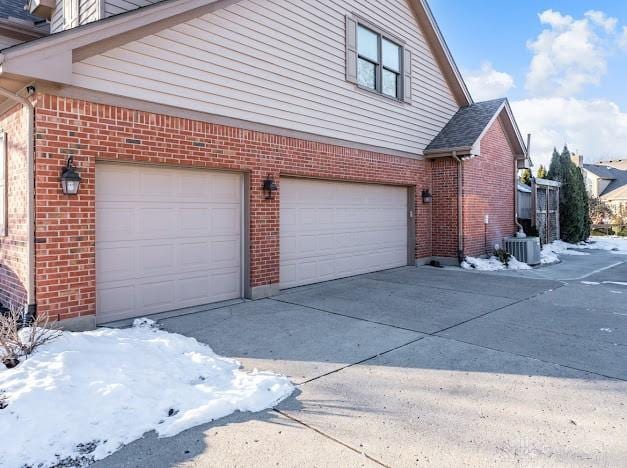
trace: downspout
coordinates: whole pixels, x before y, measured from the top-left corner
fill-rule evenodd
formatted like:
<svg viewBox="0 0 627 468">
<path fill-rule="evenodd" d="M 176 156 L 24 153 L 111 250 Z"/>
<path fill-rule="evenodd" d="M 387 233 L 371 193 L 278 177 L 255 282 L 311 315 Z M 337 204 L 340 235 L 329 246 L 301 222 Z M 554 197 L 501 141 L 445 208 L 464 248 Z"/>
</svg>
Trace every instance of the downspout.
<svg viewBox="0 0 627 468">
<path fill-rule="evenodd" d="M 458 173 L 457 176 L 458 185 L 457 192 L 457 201 L 458 223 L 458 260 L 460 264 L 464 261 L 465 256 L 464 251 L 463 224 L 463 162 L 461 158 L 457 156 L 457 152 L 453 150 L 452 156 L 457 162 Z"/>
<path fill-rule="evenodd" d="M 515 223 L 518 227 L 518 232 L 515 234 L 517 238 L 522 238 L 526 237 L 523 226 L 519 223 L 518 216 L 518 161 L 516 158 L 514 161 L 514 219 Z M 530 151 L 531 134 L 528 134 L 527 143 L 527 157 L 529 157 Z"/>
<path fill-rule="evenodd" d="M 33 105 L 30 100 L 10 91 L 0 87 L 0 95 L 22 105 L 26 108 L 28 116 L 27 160 L 27 175 L 28 179 L 27 190 L 27 257 L 28 261 L 27 276 L 27 304 L 24 311 L 26 319 L 36 316 L 35 279 L 35 212 L 34 195 L 35 191 L 34 178 L 34 124 L 35 110 Z"/>
</svg>

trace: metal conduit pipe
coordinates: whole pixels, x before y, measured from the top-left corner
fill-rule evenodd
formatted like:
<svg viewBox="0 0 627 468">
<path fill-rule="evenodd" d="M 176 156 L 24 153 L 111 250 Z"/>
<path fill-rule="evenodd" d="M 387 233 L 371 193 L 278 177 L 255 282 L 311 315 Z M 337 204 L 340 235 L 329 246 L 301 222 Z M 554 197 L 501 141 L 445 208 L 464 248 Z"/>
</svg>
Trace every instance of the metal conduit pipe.
<svg viewBox="0 0 627 468">
<path fill-rule="evenodd" d="M 465 256 L 464 252 L 463 225 L 463 160 L 457 156 L 457 152 L 453 150 L 452 156 L 457 162 L 457 166 L 458 170 L 457 177 L 458 186 L 457 193 L 458 227 L 458 260 L 460 263 L 464 261 Z"/>
</svg>

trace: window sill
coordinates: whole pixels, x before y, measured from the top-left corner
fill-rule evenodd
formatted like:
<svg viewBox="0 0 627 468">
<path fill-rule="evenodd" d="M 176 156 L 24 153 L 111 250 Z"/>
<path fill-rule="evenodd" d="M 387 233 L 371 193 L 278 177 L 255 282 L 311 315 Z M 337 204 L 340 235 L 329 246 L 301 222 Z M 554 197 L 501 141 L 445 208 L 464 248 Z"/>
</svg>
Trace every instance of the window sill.
<svg viewBox="0 0 627 468">
<path fill-rule="evenodd" d="M 363 93 L 380 98 L 387 102 L 391 102 L 396 103 L 402 105 L 410 105 L 412 104 L 401 99 L 390 96 L 360 85 L 355 83 L 351 83 L 354 85 L 355 89 Z"/>
</svg>

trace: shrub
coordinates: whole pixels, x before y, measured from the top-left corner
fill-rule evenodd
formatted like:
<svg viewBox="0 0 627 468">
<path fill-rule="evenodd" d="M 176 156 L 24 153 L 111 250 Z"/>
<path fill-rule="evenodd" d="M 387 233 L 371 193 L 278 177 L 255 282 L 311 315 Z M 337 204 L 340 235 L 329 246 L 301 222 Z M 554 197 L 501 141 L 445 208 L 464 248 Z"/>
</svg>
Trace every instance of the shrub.
<svg viewBox="0 0 627 468">
<path fill-rule="evenodd" d="M 494 251 L 494 256 L 498 258 L 505 266 L 509 266 L 509 262 L 511 258 L 511 254 L 504 249 L 500 248 Z"/>
<path fill-rule="evenodd" d="M 33 319 L 29 322 L 25 322 L 24 315 L 19 308 L 12 308 L 0 314 L 0 359 L 7 368 L 12 368 L 19 364 L 21 358 L 27 357 L 33 353 L 35 349 L 43 344 L 60 336 L 61 331 L 50 329 L 47 317 L 43 318 L 40 316 Z"/>
</svg>

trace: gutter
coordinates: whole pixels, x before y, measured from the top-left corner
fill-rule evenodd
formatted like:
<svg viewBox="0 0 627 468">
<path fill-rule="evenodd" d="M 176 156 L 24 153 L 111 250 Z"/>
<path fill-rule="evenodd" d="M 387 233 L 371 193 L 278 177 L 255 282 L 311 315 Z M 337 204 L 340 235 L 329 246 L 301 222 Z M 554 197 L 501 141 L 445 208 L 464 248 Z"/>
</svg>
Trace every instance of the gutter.
<svg viewBox="0 0 627 468">
<path fill-rule="evenodd" d="M 458 260 L 460 264 L 464 261 L 465 256 L 464 252 L 463 223 L 463 159 L 458 156 L 456 151 L 452 151 L 452 156 L 457 162 L 458 171 L 457 178 L 458 180 L 457 197 L 458 225 Z"/>
<path fill-rule="evenodd" d="M 24 311 L 25 317 L 30 318 L 35 316 L 36 312 L 35 281 L 35 208 L 34 197 L 35 191 L 34 180 L 34 127 L 35 109 L 30 100 L 10 91 L 0 87 L 0 95 L 22 105 L 26 108 L 28 116 L 27 160 L 27 176 L 28 180 L 27 189 L 27 294 L 27 303 Z M 4 57 L 0 55 L 0 63 L 2 63 Z"/>
</svg>

